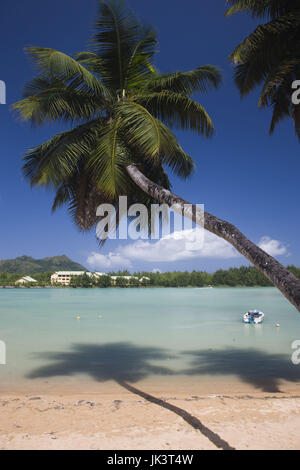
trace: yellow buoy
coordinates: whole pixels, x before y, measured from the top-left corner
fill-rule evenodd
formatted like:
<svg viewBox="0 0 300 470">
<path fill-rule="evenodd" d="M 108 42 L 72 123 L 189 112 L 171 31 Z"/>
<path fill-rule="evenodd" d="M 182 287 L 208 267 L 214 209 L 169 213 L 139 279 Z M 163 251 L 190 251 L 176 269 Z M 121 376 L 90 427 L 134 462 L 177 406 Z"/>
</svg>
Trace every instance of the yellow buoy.
<svg viewBox="0 0 300 470">
<path fill-rule="evenodd" d="M 77 316 L 77 320 L 80 320 L 82 318 L 79 316 Z"/>
</svg>

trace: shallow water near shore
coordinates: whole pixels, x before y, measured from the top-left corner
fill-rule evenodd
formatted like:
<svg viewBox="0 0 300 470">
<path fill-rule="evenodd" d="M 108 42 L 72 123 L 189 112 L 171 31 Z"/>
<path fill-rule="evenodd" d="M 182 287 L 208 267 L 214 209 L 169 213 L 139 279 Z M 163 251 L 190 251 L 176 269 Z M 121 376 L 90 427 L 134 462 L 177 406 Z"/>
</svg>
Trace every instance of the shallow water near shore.
<svg viewBox="0 0 300 470">
<path fill-rule="evenodd" d="M 300 315 L 275 288 L 198 288 L 180 289 L 149 288 L 147 289 L 16 289 L 0 291 L 0 339 L 7 344 L 7 364 L 0 367 L 0 392 L 13 393 L 21 390 L 30 393 L 40 393 L 64 390 L 68 391 L 105 390 L 125 382 L 137 385 L 147 384 L 148 390 L 169 392 L 190 390 L 192 394 L 203 391 L 210 393 L 232 390 L 244 391 L 255 390 L 274 393 L 290 389 L 296 391 L 300 383 L 300 366 L 293 365 L 291 359 L 293 342 L 300 338 Z M 246 325 L 242 323 L 242 315 L 246 310 L 256 308 L 265 312 L 265 321 L 261 326 Z"/>
</svg>

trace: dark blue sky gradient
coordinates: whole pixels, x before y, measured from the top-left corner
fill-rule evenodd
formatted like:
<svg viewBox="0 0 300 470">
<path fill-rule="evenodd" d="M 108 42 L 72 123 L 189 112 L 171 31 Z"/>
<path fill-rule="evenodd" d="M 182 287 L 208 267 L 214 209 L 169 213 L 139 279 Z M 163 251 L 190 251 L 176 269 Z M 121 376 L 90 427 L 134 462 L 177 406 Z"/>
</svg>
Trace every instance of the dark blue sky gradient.
<svg viewBox="0 0 300 470">
<path fill-rule="evenodd" d="M 257 92 L 242 100 L 233 82 L 233 70 L 227 59 L 234 47 L 255 25 L 251 18 L 242 15 L 229 18 L 224 18 L 225 0 L 212 0 L 208 2 L 169 0 L 130 0 L 129 3 L 141 19 L 155 27 L 159 34 L 160 50 L 156 64 L 161 72 L 191 69 L 207 63 L 218 65 L 223 71 L 224 83 L 220 90 L 198 97 L 213 119 L 218 134 L 212 139 L 206 140 L 191 133 L 177 133 L 182 145 L 196 160 L 198 170 L 188 182 L 172 178 L 174 191 L 191 202 L 204 203 L 207 210 L 222 218 L 230 220 L 256 242 L 263 236 L 267 235 L 288 245 L 289 257 L 280 257 L 281 262 L 300 265 L 299 240 L 299 193 L 300 147 L 293 130 L 292 122 L 287 121 L 280 125 L 272 137 L 268 135 L 270 112 L 257 109 Z M 51 216 L 52 196 L 43 190 L 32 190 L 21 174 L 21 157 L 26 149 L 42 142 L 57 130 L 56 126 L 34 129 L 17 122 L 7 106 L 1 105 L 0 109 L 1 137 L 0 209 L 1 213 L 0 258 L 11 258 L 24 254 L 40 257 L 66 254 L 75 260 L 85 263 L 90 252 L 99 250 L 94 233 L 86 235 L 79 233 L 64 209 Z M 8 105 L 21 98 L 23 83 L 34 75 L 34 69 L 22 49 L 28 44 L 55 48 L 67 53 L 85 50 L 87 42 L 92 35 L 92 24 L 97 11 L 97 0 L 53 0 L 49 2 L 30 0 L 23 2 L 13 0 L 1 3 L 0 32 L 1 67 L 0 79 L 6 81 Z M 243 260 L 202 259 L 187 262 L 155 264 L 162 269 L 208 269 L 243 264 Z M 102 250 L 103 254 L 116 249 L 120 242 L 109 242 Z M 134 268 L 152 269 L 150 263 L 134 263 Z"/>
</svg>

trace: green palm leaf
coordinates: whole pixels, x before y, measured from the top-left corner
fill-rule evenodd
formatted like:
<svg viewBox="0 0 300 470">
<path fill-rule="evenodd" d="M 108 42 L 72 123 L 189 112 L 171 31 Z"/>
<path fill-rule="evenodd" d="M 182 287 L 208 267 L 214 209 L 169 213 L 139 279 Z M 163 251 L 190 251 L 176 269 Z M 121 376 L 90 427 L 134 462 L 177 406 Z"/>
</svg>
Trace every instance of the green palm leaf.
<svg viewBox="0 0 300 470">
<path fill-rule="evenodd" d="M 173 133 L 161 122 L 157 119 L 145 108 L 139 104 L 127 102 L 123 104 L 119 107 L 120 127 L 123 137 L 128 146 L 133 150 L 133 154 L 140 153 L 155 166 L 159 166 L 162 162 L 168 165 L 174 172 L 180 176 L 185 177 L 189 176 L 194 168 L 194 164 L 191 158 L 182 149 Z"/>
<path fill-rule="evenodd" d="M 204 107 L 187 96 L 183 94 L 166 91 L 161 91 L 163 92 L 137 95 L 135 99 L 136 102 L 142 105 L 155 117 L 161 120 L 170 127 L 185 130 L 189 129 L 197 132 L 201 135 L 208 137 L 212 136 L 215 132 L 215 129 L 211 119 Z"/>
<path fill-rule="evenodd" d="M 103 62 L 104 72 L 103 76 L 106 84 L 116 92 L 122 92 L 124 88 L 127 68 L 136 45 L 136 38 L 139 34 L 140 30 L 140 24 L 128 8 L 126 8 L 122 0 L 111 0 L 110 2 L 100 1 L 100 12 L 99 17 L 95 24 L 97 33 L 93 41 L 95 50 Z"/>
<path fill-rule="evenodd" d="M 73 89 L 60 80 L 56 79 L 50 79 L 43 77 L 38 77 L 27 84 L 24 90 L 24 99 L 14 104 L 12 108 L 20 119 L 26 121 L 30 121 L 33 125 L 37 124 L 40 125 L 46 122 L 50 122 L 58 120 L 69 121 L 73 122 L 92 119 L 100 114 L 101 106 L 101 100 L 94 96 L 90 96 L 82 91 Z M 102 109 L 106 101 L 102 99 Z"/>
<path fill-rule="evenodd" d="M 173 74 L 161 74 L 163 75 L 155 74 L 149 81 L 145 83 L 145 88 L 151 92 L 170 91 L 177 93 L 182 93 L 190 95 L 196 92 L 204 93 L 211 89 L 217 89 L 222 82 L 220 70 L 216 67 L 211 65 L 206 65 L 187 72 L 177 72 Z"/>
<path fill-rule="evenodd" d="M 58 134 L 43 144 L 35 147 L 26 153 L 23 171 L 26 177 L 30 179 L 32 185 L 51 186 L 58 187 L 64 179 L 69 177 L 77 166 L 79 161 L 82 157 L 86 158 L 90 154 L 98 139 L 101 131 L 102 125 L 101 120 L 97 119 L 94 121 L 77 127 L 69 131 Z"/>
<path fill-rule="evenodd" d="M 226 16 L 230 16 L 236 13 L 243 12 L 245 11 L 250 13 L 253 17 L 258 18 L 262 18 L 266 16 L 270 16 L 272 18 L 278 17 L 279 15 L 287 12 L 291 6 L 292 2 L 289 0 L 227 0 L 227 5 L 232 6 L 226 11 Z"/>
<path fill-rule="evenodd" d="M 156 34 L 153 30 L 146 28 L 148 29 L 141 29 L 140 38 L 133 49 L 128 63 L 124 85 L 124 90 L 137 89 L 145 83 L 146 78 L 153 76 L 155 74 L 155 70 L 151 60 L 154 55 L 157 51 L 157 46 L 158 44 Z"/>
<path fill-rule="evenodd" d="M 71 57 L 63 53 L 53 49 L 37 47 L 28 47 L 26 50 L 39 70 L 43 74 L 50 74 L 51 78 L 53 77 L 68 83 L 71 87 L 85 91 L 90 91 L 101 97 L 110 98 L 110 94 L 108 89 L 88 70 L 77 61 Z"/>
<path fill-rule="evenodd" d="M 265 18 L 269 20 L 264 24 L 260 25 L 240 44 L 236 47 L 230 57 L 235 65 L 235 82 L 242 96 L 246 95 L 258 86 L 262 86 L 258 105 L 262 107 L 273 107 L 273 113 L 270 128 L 270 133 L 274 132 L 275 126 L 286 117 L 293 116 L 297 135 L 300 135 L 299 128 L 299 119 L 295 117 L 300 115 L 292 103 L 292 82 L 299 77 L 300 67 L 300 4 L 298 0 L 227 0 L 228 8 L 227 16 L 242 11 L 246 11 L 256 18 Z"/>
<path fill-rule="evenodd" d="M 126 193 L 127 179 L 125 170 L 125 166 L 129 163 L 127 150 L 120 138 L 120 119 L 118 118 L 112 122 L 108 123 L 102 130 L 98 143 L 93 152 L 89 161 L 88 167 L 92 169 L 97 175 L 98 188 L 105 194 L 110 197 L 114 197 L 123 193 Z"/>
</svg>

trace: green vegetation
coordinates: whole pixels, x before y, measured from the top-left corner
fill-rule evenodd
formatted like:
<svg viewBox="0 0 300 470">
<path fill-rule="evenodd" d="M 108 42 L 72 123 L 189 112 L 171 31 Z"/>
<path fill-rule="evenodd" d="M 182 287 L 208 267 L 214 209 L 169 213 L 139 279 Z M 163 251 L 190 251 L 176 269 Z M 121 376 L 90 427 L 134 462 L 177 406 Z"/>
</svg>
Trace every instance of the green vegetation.
<svg viewBox="0 0 300 470">
<path fill-rule="evenodd" d="M 95 283 L 92 277 L 87 275 L 87 273 L 82 274 L 84 275 L 78 276 L 74 276 L 71 278 L 70 287 L 77 288 L 77 287 L 86 288 L 94 287 Z"/>
<path fill-rule="evenodd" d="M 56 271 L 85 271 L 86 269 L 79 264 L 74 262 L 66 256 L 62 255 L 63 256 L 57 256 L 40 259 L 35 259 L 28 256 L 24 256 L 9 260 L 0 260 L 0 272 L 8 273 L 13 274 L 17 274 L 19 278 L 30 273 L 35 275 L 35 279 L 37 279 L 37 273 L 43 273 L 52 271 L 52 273 Z"/>
<path fill-rule="evenodd" d="M 121 276 L 130 276 L 129 271 L 112 272 L 99 278 L 91 277 L 86 274 L 72 278 L 70 287 L 77 288 L 97 288 L 120 287 L 126 288 L 135 287 L 206 287 L 210 286 L 219 287 L 223 286 L 232 287 L 254 287 L 258 286 L 265 287 L 273 285 L 255 267 L 250 267 L 231 268 L 227 270 L 219 270 L 212 274 L 203 271 L 154 273 L 150 272 L 137 272 L 133 274 L 131 279 L 129 280 Z M 39 282 L 36 284 L 26 284 L 26 287 L 43 287 L 51 285 L 50 280 L 51 272 L 47 272 L 37 274 L 33 277 Z M 18 274 L 0 273 L 0 286 L 14 286 L 17 279 L 22 276 Z M 300 279 L 300 269 L 293 266 L 288 266 L 288 268 L 294 275 Z M 118 276 L 115 282 L 112 282 L 111 276 Z M 142 277 L 149 278 L 149 280 L 139 281 Z M 59 285 L 54 287 L 65 288 Z"/>
<path fill-rule="evenodd" d="M 231 59 L 235 65 L 235 81 L 242 96 L 252 92 L 257 86 L 261 87 L 259 106 L 273 110 L 270 128 L 270 134 L 274 131 L 276 125 L 286 117 L 293 117 L 297 134 L 300 138 L 300 106 L 293 105 L 291 100 L 292 90 L 292 82 L 299 77 L 300 58 L 298 52 L 298 47 L 300 36 L 300 5 L 298 0 L 227 0 L 229 7 L 227 16 L 242 12 L 248 13 L 254 18 L 265 19 L 264 24 L 260 24 L 255 30 L 238 45 L 231 55 Z"/>
<path fill-rule="evenodd" d="M 34 287 L 38 286 L 42 287 L 49 286 L 51 283 L 51 279 L 50 279 L 53 272 L 49 271 L 50 272 L 32 273 L 29 275 L 39 282 L 32 284 L 26 284 L 26 287 Z M 0 272 L 0 286 L 15 286 L 15 282 L 22 277 L 23 277 L 24 273 L 14 273 Z M 28 273 L 25 274 L 28 275 Z"/>
<path fill-rule="evenodd" d="M 100 288 L 104 288 L 111 287 L 111 281 L 110 276 L 106 275 L 108 276 L 102 276 L 98 278 L 95 282 L 96 286 Z"/>
<path fill-rule="evenodd" d="M 225 286 L 231 287 L 240 286 L 254 287 L 255 286 L 270 286 L 272 285 L 255 267 L 243 267 L 239 268 L 231 268 L 227 270 L 219 270 L 212 274 L 205 272 L 198 271 L 188 272 L 171 272 L 154 274 L 152 273 L 144 273 L 142 274 L 150 278 L 150 285 L 154 286 L 171 287 L 190 287 Z"/>
</svg>

